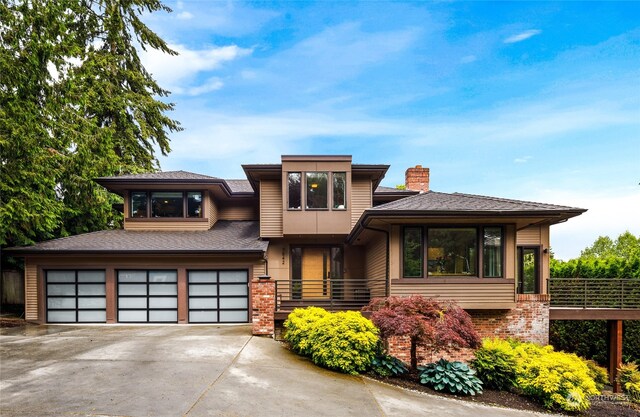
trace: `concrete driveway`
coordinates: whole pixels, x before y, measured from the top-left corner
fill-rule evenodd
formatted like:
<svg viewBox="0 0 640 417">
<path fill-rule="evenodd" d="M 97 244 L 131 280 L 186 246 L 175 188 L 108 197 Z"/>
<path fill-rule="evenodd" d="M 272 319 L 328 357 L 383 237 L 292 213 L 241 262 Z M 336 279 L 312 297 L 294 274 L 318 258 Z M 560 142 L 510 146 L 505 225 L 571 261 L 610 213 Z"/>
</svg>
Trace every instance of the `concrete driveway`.
<svg viewBox="0 0 640 417">
<path fill-rule="evenodd" d="M 0 416 L 302 416 L 405 416 L 409 415 L 466 416 L 523 416 L 531 413 L 484 406 L 417 393 L 392 387 L 364 378 L 344 375 L 324 370 L 290 352 L 272 339 L 252 337 L 248 326 L 118 326 L 34 326 L 0 329 Z"/>
</svg>

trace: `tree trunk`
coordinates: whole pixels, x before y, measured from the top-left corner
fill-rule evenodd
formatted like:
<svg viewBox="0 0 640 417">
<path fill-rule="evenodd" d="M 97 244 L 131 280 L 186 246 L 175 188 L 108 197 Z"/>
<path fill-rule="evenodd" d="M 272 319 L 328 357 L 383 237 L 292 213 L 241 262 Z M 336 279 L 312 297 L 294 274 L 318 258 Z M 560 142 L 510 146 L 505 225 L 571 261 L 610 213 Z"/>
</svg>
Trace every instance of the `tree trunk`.
<svg viewBox="0 0 640 417">
<path fill-rule="evenodd" d="M 417 367 L 417 344 L 415 339 L 411 338 L 410 352 L 411 362 L 411 369 L 416 371 Z"/>
</svg>

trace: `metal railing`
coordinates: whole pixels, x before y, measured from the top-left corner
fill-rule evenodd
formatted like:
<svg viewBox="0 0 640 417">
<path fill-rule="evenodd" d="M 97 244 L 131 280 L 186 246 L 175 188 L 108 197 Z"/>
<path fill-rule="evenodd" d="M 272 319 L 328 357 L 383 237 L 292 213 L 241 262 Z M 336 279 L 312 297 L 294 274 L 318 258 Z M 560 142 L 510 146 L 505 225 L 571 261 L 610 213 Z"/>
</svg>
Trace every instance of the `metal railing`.
<svg viewBox="0 0 640 417">
<path fill-rule="evenodd" d="M 551 307 L 597 308 L 630 309 L 640 309 L 640 279 L 589 278 L 550 278 L 548 282 L 548 290 L 551 297 Z"/>
<path fill-rule="evenodd" d="M 276 287 L 276 311 L 288 311 L 298 307 L 315 306 L 324 308 L 328 310 L 359 310 L 373 298 L 384 297 L 388 294 L 386 280 L 382 279 L 309 279 L 285 281 L 275 281 Z"/>
</svg>

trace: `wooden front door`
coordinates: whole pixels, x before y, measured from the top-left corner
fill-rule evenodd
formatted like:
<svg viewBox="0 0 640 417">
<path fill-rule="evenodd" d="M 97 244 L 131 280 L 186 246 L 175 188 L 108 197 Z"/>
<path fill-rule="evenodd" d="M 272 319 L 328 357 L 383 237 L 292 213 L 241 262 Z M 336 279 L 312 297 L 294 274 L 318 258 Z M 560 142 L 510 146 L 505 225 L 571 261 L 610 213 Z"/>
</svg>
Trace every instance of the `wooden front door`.
<svg viewBox="0 0 640 417">
<path fill-rule="evenodd" d="M 307 247 L 303 249 L 302 256 L 302 294 L 303 298 L 328 298 L 329 294 L 328 287 L 330 283 L 328 278 L 330 277 L 329 248 L 315 247 Z"/>
</svg>

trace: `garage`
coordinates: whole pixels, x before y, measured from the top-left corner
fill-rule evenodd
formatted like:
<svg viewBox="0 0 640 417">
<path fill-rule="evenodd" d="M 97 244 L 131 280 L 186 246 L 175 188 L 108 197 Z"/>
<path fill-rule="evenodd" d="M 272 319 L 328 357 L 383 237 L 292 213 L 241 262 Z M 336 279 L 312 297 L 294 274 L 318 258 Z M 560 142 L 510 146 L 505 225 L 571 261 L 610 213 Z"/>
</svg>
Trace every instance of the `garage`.
<svg viewBox="0 0 640 417">
<path fill-rule="evenodd" d="M 178 323 L 178 303 L 177 270 L 117 270 L 117 296 L 118 322 L 125 323 Z"/>
<path fill-rule="evenodd" d="M 243 323 L 249 321 L 248 310 L 248 270 L 188 270 L 188 306 L 190 323 Z"/>
<path fill-rule="evenodd" d="M 106 297 L 105 270 L 46 270 L 45 274 L 46 278 L 46 321 L 52 323 L 106 323 Z"/>
</svg>

